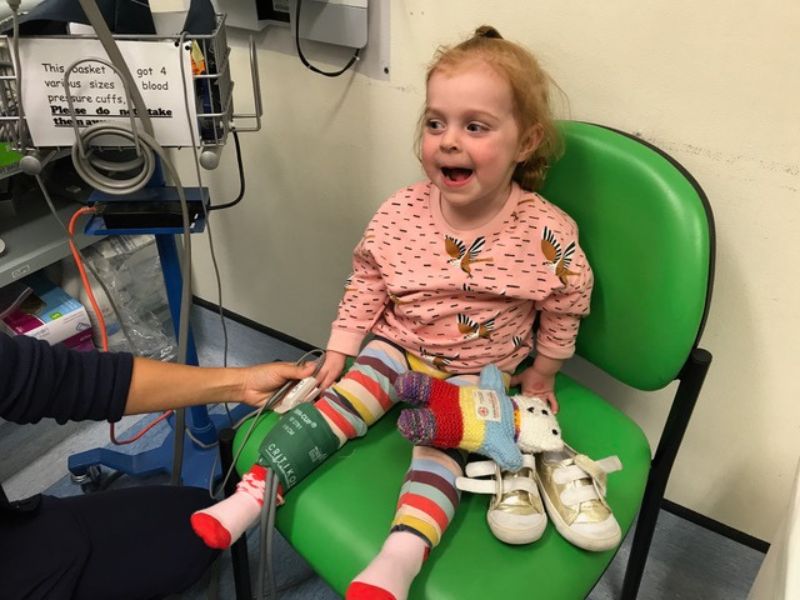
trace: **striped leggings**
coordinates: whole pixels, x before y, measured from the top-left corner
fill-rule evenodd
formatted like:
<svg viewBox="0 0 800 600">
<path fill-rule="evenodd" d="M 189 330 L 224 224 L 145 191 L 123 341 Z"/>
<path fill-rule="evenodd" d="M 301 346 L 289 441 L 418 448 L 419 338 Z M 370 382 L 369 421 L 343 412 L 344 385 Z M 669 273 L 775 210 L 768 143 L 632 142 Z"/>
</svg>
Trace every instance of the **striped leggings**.
<svg viewBox="0 0 800 600">
<path fill-rule="evenodd" d="M 396 377 L 408 371 L 409 365 L 405 351 L 382 339 L 374 339 L 363 348 L 350 370 L 335 384 L 323 392 L 315 405 L 328 423 L 339 440 L 340 447 L 350 439 L 364 435 L 367 429 L 389 410 L 397 400 L 393 387 Z M 420 536 L 432 547 L 437 545 L 453 516 L 461 496 L 455 485 L 456 477 L 462 475 L 464 460 L 463 454 L 456 450 L 446 451 L 417 445 L 413 450 L 411 463 L 401 489 L 391 530 L 412 532 Z M 477 376 L 460 375 L 447 378 L 449 382 L 460 385 L 477 383 Z M 447 377 L 446 373 L 438 372 L 441 378 Z"/>
</svg>

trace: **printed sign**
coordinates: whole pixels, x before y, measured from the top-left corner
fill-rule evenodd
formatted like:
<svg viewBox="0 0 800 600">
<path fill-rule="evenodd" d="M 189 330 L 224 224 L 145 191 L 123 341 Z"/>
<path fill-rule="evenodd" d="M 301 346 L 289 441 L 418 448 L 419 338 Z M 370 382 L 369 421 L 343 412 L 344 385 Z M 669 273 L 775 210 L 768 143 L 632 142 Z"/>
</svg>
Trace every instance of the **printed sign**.
<svg viewBox="0 0 800 600">
<path fill-rule="evenodd" d="M 96 56 L 110 62 L 99 40 L 73 38 L 65 39 L 21 38 L 19 48 L 22 67 L 22 99 L 32 140 L 36 146 L 70 146 L 75 142 L 74 121 L 81 129 L 102 121 L 130 123 L 130 111 L 121 79 L 111 68 L 99 62 L 82 62 L 73 69 L 68 80 L 75 113 L 70 112 L 63 81 L 66 70 L 77 61 Z M 191 146 L 190 122 L 195 131 L 195 140 L 199 140 L 197 130 L 196 105 L 189 53 L 171 41 L 132 41 L 122 40 L 117 43 L 136 85 L 140 90 L 158 142 L 164 146 Z M 184 89 L 190 97 L 188 116 L 184 100 Z M 185 82 L 181 80 L 180 60 L 184 61 Z"/>
</svg>

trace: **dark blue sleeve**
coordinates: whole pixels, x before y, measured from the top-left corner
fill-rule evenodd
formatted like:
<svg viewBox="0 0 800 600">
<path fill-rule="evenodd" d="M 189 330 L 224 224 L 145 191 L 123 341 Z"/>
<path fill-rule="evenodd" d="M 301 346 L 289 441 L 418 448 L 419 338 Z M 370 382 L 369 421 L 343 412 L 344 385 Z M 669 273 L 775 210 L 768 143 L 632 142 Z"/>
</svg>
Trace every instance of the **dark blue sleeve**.
<svg viewBox="0 0 800 600">
<path fill-rule="evenodd" d="M 54 418 L 59 424 L 71 420 L 119 420 L 123 413 L 132 375 L 133 356 L 126 353 L 81 352 L 68 349 L 62 345 L 51 346 L 46 342 L 23 336 L 10 337 L 0 333 L 0 417 L 16 423 L 34 423 L 45 417 Z"/>
</svg>

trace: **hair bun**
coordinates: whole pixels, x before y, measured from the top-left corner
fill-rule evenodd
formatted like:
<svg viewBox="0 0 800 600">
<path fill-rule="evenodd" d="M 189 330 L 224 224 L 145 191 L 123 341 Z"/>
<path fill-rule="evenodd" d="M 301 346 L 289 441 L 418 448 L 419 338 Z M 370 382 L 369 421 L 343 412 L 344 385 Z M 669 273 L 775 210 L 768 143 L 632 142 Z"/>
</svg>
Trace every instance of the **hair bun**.
<svg viewBox="0 0 800 600">
<path fill-rule="evenodd" d="M 492 26 L 485 25 L 480 27 L 475 30 L 475 37 L 482 37 L 494 39 L 503 39 L 501 34 Z"/>
</svg>

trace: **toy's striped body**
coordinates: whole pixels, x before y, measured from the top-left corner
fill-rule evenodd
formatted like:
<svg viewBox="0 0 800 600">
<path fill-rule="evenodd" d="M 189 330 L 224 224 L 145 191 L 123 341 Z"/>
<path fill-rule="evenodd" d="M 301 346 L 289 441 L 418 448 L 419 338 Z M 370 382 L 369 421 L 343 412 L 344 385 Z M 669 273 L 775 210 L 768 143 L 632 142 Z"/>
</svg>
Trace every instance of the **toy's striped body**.
<svg viewBox="0 0 800 600">
<path fill-rule="evenodd" d="M 459 387 L 418 373 L 410 372 L 397 379 L 395 386 L 399 397 L 409 403 L 419 407 L 402 411 L 398 421 L 398 427 L 403 435 L 415 444 L 432 446 L 440 448 L 458 448 L 488 456 L 496 456 L 511 468 L 518 467 L 521 462 L 521 454 L 515 444 L 515 407 L 506 394 L 476 387 Z"/>
</svg>

